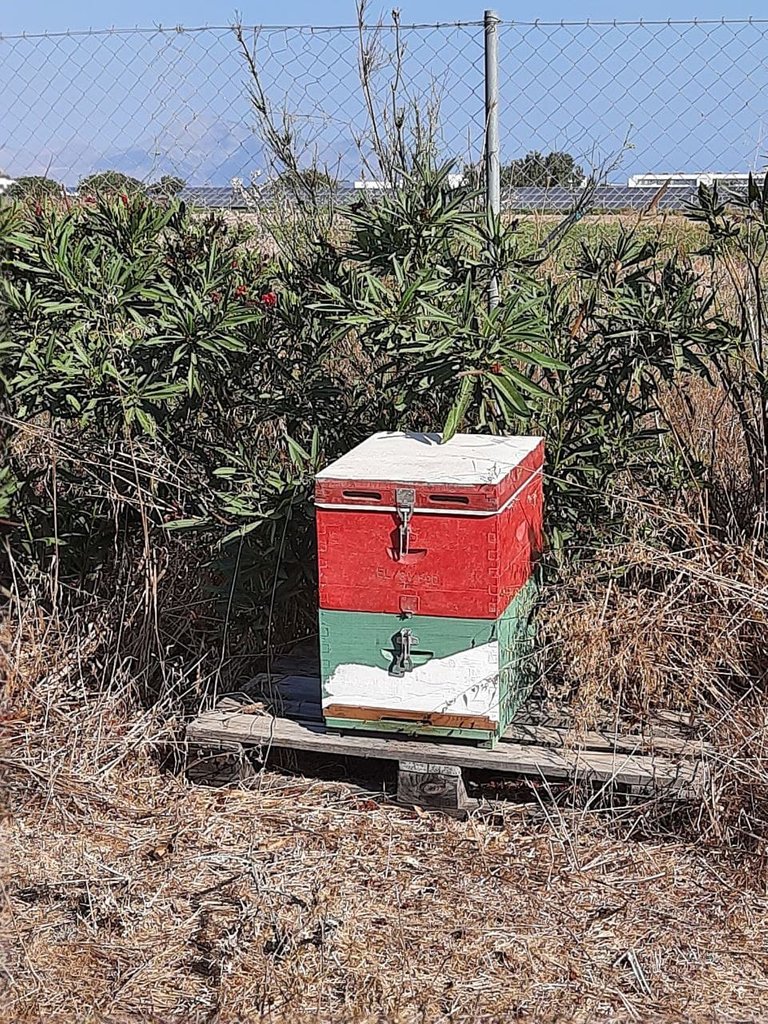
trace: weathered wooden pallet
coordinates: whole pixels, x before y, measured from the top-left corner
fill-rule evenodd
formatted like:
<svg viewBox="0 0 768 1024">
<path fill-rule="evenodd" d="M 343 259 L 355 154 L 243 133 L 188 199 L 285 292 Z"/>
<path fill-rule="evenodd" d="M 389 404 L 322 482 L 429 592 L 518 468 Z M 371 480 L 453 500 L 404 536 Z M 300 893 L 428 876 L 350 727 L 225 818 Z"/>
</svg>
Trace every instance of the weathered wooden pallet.
<svg viewBox="0 0 768 1024">
<path fill-rule="evenodd" d="M 314 665 L 311 659 L 292 659 L 280 663 L 280 669 L 293 669 L 296 674 L 260 675 L 240 692 L 224 696 L 213 709 L 201 713 L 187 726 L 187 740 L 192 750 L 216 752 L 241 773 L 250 771 L 248 751 L 265 762 L 271 750 L 279 748 L 341 756 L 393 760 L 399 762 L 398 799 L 401 803 L 461 812 L 469 806 L 461 775 L 464 768 L 552 781 L 626 788 L 635 793 L 672 796 L 677 799 L 700 799 L 707 781 L 706 761 L 712 747 L 690 734 L 682 715 L 672 713 L 660 717 L 643 731 L 621 731 L 615 727 L 576 733 L 566 719 L 546 716 L 533 705 L 517 715 L 494 750 L 460 742 L 447 742 L 397 736 L 339 732 L 326 727 L 322 717 L 319 677 L 310 673 Z"/>
</svg>

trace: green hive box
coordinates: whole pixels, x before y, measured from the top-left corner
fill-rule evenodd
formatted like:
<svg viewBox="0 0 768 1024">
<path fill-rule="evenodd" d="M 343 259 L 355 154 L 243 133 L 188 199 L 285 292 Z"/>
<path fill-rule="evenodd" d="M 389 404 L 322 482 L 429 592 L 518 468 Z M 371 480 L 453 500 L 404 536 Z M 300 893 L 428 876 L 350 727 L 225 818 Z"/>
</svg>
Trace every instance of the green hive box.
<svg viewBox="0 0 768 1024">
<path fill-rule="evenodd" d="M 461 738 L 495 743 L 531 690 L 534 672 L 536 582 L 532 577 L 496 620 L 320 610 L 320 638 L 323 714 L 329 727 Z"/>
</svg>

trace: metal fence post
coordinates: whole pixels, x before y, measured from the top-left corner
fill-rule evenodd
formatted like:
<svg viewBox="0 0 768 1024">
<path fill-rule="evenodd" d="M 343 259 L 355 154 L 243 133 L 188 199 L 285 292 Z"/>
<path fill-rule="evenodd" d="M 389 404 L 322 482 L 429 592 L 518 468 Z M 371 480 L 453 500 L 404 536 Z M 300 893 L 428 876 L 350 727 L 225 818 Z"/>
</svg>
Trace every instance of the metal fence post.
<svg viewBox="0 0 768 1024">
<path fill-rule="evenodd" d="M 485 10 L 484 15 L 485 53 L 485 151 L 486 209 L 495 215 L 500 214 L 500 174 L 498 113 L 499 99 L 498 76 L 498 25 L 501 19 L 494 10 Z M 494 277 L 490 284 L 488 301 L 490 310 L 499 304 L 499 281 Z"/>
</svg>

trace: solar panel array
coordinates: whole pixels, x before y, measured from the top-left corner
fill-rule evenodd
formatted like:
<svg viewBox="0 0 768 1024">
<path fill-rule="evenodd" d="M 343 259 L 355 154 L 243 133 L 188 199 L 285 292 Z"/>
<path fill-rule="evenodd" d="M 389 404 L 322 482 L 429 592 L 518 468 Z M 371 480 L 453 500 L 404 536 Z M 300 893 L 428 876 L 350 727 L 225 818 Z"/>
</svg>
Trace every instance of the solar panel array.
<svg viewBox="0 0 768 1024">
<path fill-rule="evenodd" d="M 243 200 L 241 192 L 237 192 L 231 187 L 207 186 L 189 186 L 184 188 L 178 193 L 177 198 L 191 206 L 208 209 L 227 210 L 247 208 L 247 203 Z"/>
<path fill-rule="evenodd" d="M 632 210 L 642 211 L 654 204 L 654 209 L 684 212 L 696 197 L 696 190 L 691 188 L 669 188 L 664 192 L 656 188 L 631 188 L 625 185 L 607 184 L 596 187 L 587 204 L 587 209 L 592 212 Z M 575 208 L 580 202 L 580 189 L 522 187 L 506 190 L 502 195 L 502 204 L 506 209 L 519 211 L 554 212 Z"/>
<path fill-rule="evenodd" d="M 633 188 L 623 185 L 600 185 L 591 193 L 586 208 L 586 212 L 643 211 L 653 206 L 660 211 L 685 212 L 695 200 L 696 192 L 693 188 L 670 187 L 662 195 L 657 188 Z M 563 212 L 576 208 L 582 201 L 581 189 L 523 187 L 503 190 L 502 205 L 506 211 L 552 213 Z M 208 209 L 233 210 L 245 210 L 262 202 L 266 204 L 270 201 L 269 191 L 255 189 L 249 193 L 253 198 L 249 201 L 244 198 L 242 190 L 229 187 L 203 187 L 185 187 L 179 194 L 179 198 L 191 206 Z M 332 193 L 336 203 L 345 204 L 361 199 L 361 191 L 343 183 Z M 374 191 L 364 193 L 367 199 L 375 198 L 382 193 Z"/>
</svg>

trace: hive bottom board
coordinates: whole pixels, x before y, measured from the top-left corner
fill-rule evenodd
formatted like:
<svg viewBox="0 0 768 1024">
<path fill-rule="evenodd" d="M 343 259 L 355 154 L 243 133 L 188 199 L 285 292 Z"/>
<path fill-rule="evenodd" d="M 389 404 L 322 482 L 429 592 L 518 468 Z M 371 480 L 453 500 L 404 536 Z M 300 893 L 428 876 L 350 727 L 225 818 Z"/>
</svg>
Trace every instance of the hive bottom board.
<svg viewBox="0 0 768 1024">
<path fill-rule="evenodd" d="M 533 578 L 515 597 L 501 616 L 494 620 L 334 611 L 320 611 L 320 641 L 323 715 L 331 728 L 467 739 L 492 744 L 497 740 L 529 693 L 533 675 L 536 587 Z"/>
</svg>

